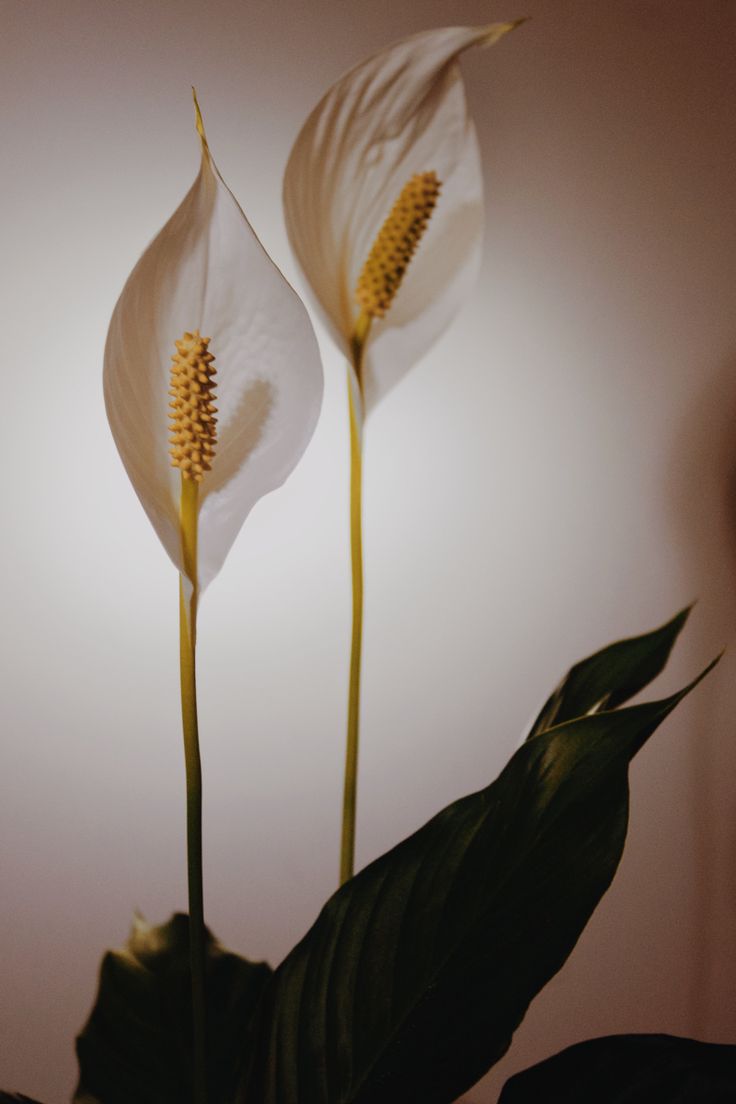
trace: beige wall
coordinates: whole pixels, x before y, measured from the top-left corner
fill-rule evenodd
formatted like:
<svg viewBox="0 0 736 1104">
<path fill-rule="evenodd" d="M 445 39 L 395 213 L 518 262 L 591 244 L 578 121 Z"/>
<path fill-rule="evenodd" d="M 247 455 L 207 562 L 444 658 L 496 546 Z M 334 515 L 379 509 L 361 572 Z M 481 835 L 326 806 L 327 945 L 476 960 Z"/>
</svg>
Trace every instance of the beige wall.
<svg viewBox="0 0 736 1104">
<path fill-rule="evenodd" d="M 133 262 L 188 188 L 198 165 L 188 86 L 197 85 L 215 157 L 269 251 L 302 291 L 287 245 L 278 200 L 280 174 L 306 109 L 344 68 L 386 42 L 424 27 L 532 15 L 533 21 L 491 52 L 467 57 L 464 66 L 488 174 L 486 259 L 477 292 L 445 338 L 376 411 L 367 430 L 365 691 L 358 858 L 364 863 L 417 826 L 441 805 L 490 780 L 510 754 L 529 715 L 569 663 L 618 635 L 645 630 L 699 596 L 690 628 L 658 690 L 673 690 L 734 637 L 736 620 L 736 275 L 734 80 L 736 8 L 731 0 L 533 0 L 498 2 L 210 1 L 4 0 L 0 120 L 3 178 L 0 242 L 3 332 L 3 491 L 0 824 L 0 1084 L 60 1104 L 74 1083 L 72 1037 L 89 1010 L 101 951 L 124 940 L 133 906 L 157 922 L 185 904 L 182 765 L 178 730 L 176 578 L 128 485 L 103 417 L 101 350 L 112 306 Z M 212 928 L 234 949 L 276 962 L 304 931 L 335 884 L 349 613 L 343 367 L 325 337 L 326 396 L 322 420 L 307 455 L 288 485 L 256 508 L 201 610 L 201 714 L 206 784 L 207 915 Z M 666 1031 L 734 1042 L 736 811 L 736 658 L 733 651 L 640 756 L 633 771 L 632 830 L 618 878 L 563 971 L 535 1003 L 500 1071 L 467 1095 L 476 1104 L 495 1100 L 502 1075 L 581 1037 L 616 1031 Z"/>
</svg>

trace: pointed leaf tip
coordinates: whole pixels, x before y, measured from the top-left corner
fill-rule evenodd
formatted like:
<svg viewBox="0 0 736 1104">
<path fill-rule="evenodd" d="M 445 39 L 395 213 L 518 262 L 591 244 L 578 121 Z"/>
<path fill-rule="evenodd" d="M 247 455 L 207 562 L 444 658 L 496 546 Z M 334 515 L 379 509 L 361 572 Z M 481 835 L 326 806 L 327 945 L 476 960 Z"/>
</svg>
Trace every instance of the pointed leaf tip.
<svg viewBox="0 0 736 1104">
<path fill-rule="evenodd" d="M 692 609 L 691 605 L 681 610 L 667 622 L 656 629 L 638 636 L 626 638 L 607 646 L 573 666 L 547 701 L 526 738 L 531 739 L 541 731 L 590 712 L 615 709 L 646 687 L 664 668 L 674 644 Z"/>
<path fill-rule="evenodd" d="M 661 708 L 664 717 L 674 710 L 678 704 L 692 692 L 711 672 L 719 663 L 724 653 L 725 648 L 711 660 L 699 674 L 694 677 L 691 681 L 680 690 L 659 701 L 645 704 Z"/>
<path fill-rule="evenodd" d="M 312 928 L 264 987 L 259 1051 L 237 1103 L 282 1104 L 286 1099 L 331 1104 L 455 1100 L 505 1053 L 530 1001 L 562 966 L 615 873 L 623 851 L 628 819 L 628 763 L 677 704 L 714 667 L 715 660 L 682 691 L 663 700 L 577 717 L 542 733 L 519 749 L 494 784 L 447 807 L 420 830 L 350 879 L 325 907 Z M 330 1055 L 339 1038 L 342 1062 L 301 1062 L 301 1055 Z M 553 1099 L 541 1093 L 520 1100 Z"/>
<path fill-rule="evenodd" d="M 692 682 L 681 691 L 681 699 L 686 696 L 718 665 L 726 650 L 725 646 L 708 664 L 701 673 L 692 680 Z"/>
</svg>

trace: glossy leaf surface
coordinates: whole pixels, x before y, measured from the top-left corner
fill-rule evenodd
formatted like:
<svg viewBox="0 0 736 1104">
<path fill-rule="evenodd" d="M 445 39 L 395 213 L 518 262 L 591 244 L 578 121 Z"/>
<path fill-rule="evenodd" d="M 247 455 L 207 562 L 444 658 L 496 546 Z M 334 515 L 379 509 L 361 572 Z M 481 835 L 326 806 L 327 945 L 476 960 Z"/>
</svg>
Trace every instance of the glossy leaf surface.
<svg viewBox="0 0 736 1104">
<path fill-rule="evenodd" d="M 81 1079 L 74 1098 L 76 1104 L 181 1104 L 192 1099 L 191 1067 L 192 1010 L 188 942 L 188 917 L 178 913 L 166 924 L 154 928 L 137 918 L 125 949 L 108 952 L 103 959 L 97 1001 L 77 1043 Z M 209 1104 L 229 1104 L 234 1098 L 252 1049 L 251 1029 L 253 1014 L 271 970 L 265 963 L 252 963 L 224 949 L 207 933 L 206 956 L 206 1000 Z"/>
<path fill-rule="evenodd" d="M 402 1104 L 411 1099 L 427 1104 L 450 1104 L 504 1054 L 533 997 L 562 966 L 614 874 L 623 849 L 628 819 L 628 762 L 692 686 L 662 701 L 584 717 L 550 730 L 522 745 L 494 784 L 447 807 L 411 837 L 367 867 L 332 897 L 307 935 L 278 969 L 265 993 L 257 1059 L 244 1104 Z"/>
<path fill-rule="evenodd" d="M 574 665 L 547 701 L 531 728 L 527 740 L 549 728 L 593 711 L 611 710 L 624 703 L 647 686 L 663 670 L 678 635 L 691 612 L 689 606 L 658 629 L 645 634 L 615 642 Z"/>
<path fill-rule="evenodd" d="M 711 1044 L 667 1035 L 618 1035 L 589 1040 L 575 1045 L 511 1078 L 501 1094 L 498 1104 L 588 1104 L 593 1101 L 597 1104 L 732 1104 L 736 1099 L 736 1046 Z"/>
</svg>

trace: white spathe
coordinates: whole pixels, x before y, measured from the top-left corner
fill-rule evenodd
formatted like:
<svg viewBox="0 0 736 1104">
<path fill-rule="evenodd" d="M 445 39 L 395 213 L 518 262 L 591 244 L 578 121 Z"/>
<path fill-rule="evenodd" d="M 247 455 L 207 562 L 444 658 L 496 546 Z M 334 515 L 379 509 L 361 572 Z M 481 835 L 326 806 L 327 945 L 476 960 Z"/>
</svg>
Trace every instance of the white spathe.
<svg viewBox="0 0 736 1104">
<path fill-rule="evenodd" d="M 395 300 L 384 319 L 374 321 L 364 363 L 366 411 L 417 361 L 447 326 L 473 286 L 479 268 L 483 223 L 483 186 L 476 130 L 469 115 L 458 58 L 469 46 L 493 44 L 518 23 L 500 23 L 487 26 L 441 28 L 420 33 L 380 51 L 339 78 L 313 110 L 295 141 L 284 176 L 284 203 L 287 231 L 294 251 L 331 333 L 346 355 L 358 310 L 353 297 L 357 279 L 374 239 L 406 181 L 416 173 L 434 170 L 443 185 L 436 209 Z"/>
<path fill-rule="evenodd" d="M 179 528 L 180 472 L 170 466 L 168 410 L 171 360 L 175 340 L 196 329 L 211 339 L 210 350 L 215 355 L 218 438 L 214 461 L 199 488 L 198 567 L 200 591 L 217 575 L 244 521 L 257 500 L 283 482 L 304 452 L 316 425 L 322 399 L 323 375 L 316 339 L 304 305 L 266 253 L 212 160 L 197 108 L 202 151 L 200 172 L 184 200 L 144 253 L 128 279 L 113 312 L 105 350 L 104 390 L 107 413 L 115 442 L 133 486 L 169 556 L 179 570 L 183 570 Z"/>
</svg>

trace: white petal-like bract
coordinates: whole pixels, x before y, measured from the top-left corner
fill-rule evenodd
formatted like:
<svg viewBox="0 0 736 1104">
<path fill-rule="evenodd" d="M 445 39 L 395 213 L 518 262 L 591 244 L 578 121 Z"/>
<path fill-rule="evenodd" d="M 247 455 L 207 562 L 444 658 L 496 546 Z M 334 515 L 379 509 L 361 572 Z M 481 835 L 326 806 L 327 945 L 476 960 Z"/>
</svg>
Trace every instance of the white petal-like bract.
<svg viewBox="0 0 736 1104">
<path fill-rule="evenodd" d="M 384 318 L 373 322 L 364 372 L 365 397 L 368 410 L 439 336 L 472 288 L 479 264 L 483 221 L 483 188 L 477 137 L 468 112 L 458 58 L 470 46 L 492 44 L 516 24 L 497 24 L 484 27 L 454 27 L 427 31 L 388 47 L 352 69 L 332 86 L 307 119 L 293 147 L 284 178 L 285 217 L 291 244 L 334 338 L 347 355 L 357 312 L 354 295 L 358 275 L 377 233 L 405 183 L 415 174 L 434 170 L 442 184 L 440 199 L 394 303 Z"/>
<path fill-rule="evenodd" d="M 302 455 L 316 425 L 322 398 L 322 369 L 315 336 L 303 304 L 266 253 L 211 158 L 200 120 L 202 155 L 200 172 L 184 200 L 139 260 L 122 291 L 111 320 L 105 352 L 104 381 L 105 402 L 112 433 L 130 479 L 160 539 L 177 568 L 182 569 L 179 524 L 180 472 L 170 466 L 168 412 L 171 361 L 175 340 L 196 329 L 211 339 L 209 350 L 215 355 L 218 438 L 213 466 L 199 486 L 199 590 L 217 574 L 248 513 L 259 498 L 282 483 Z"/>
</svg>

